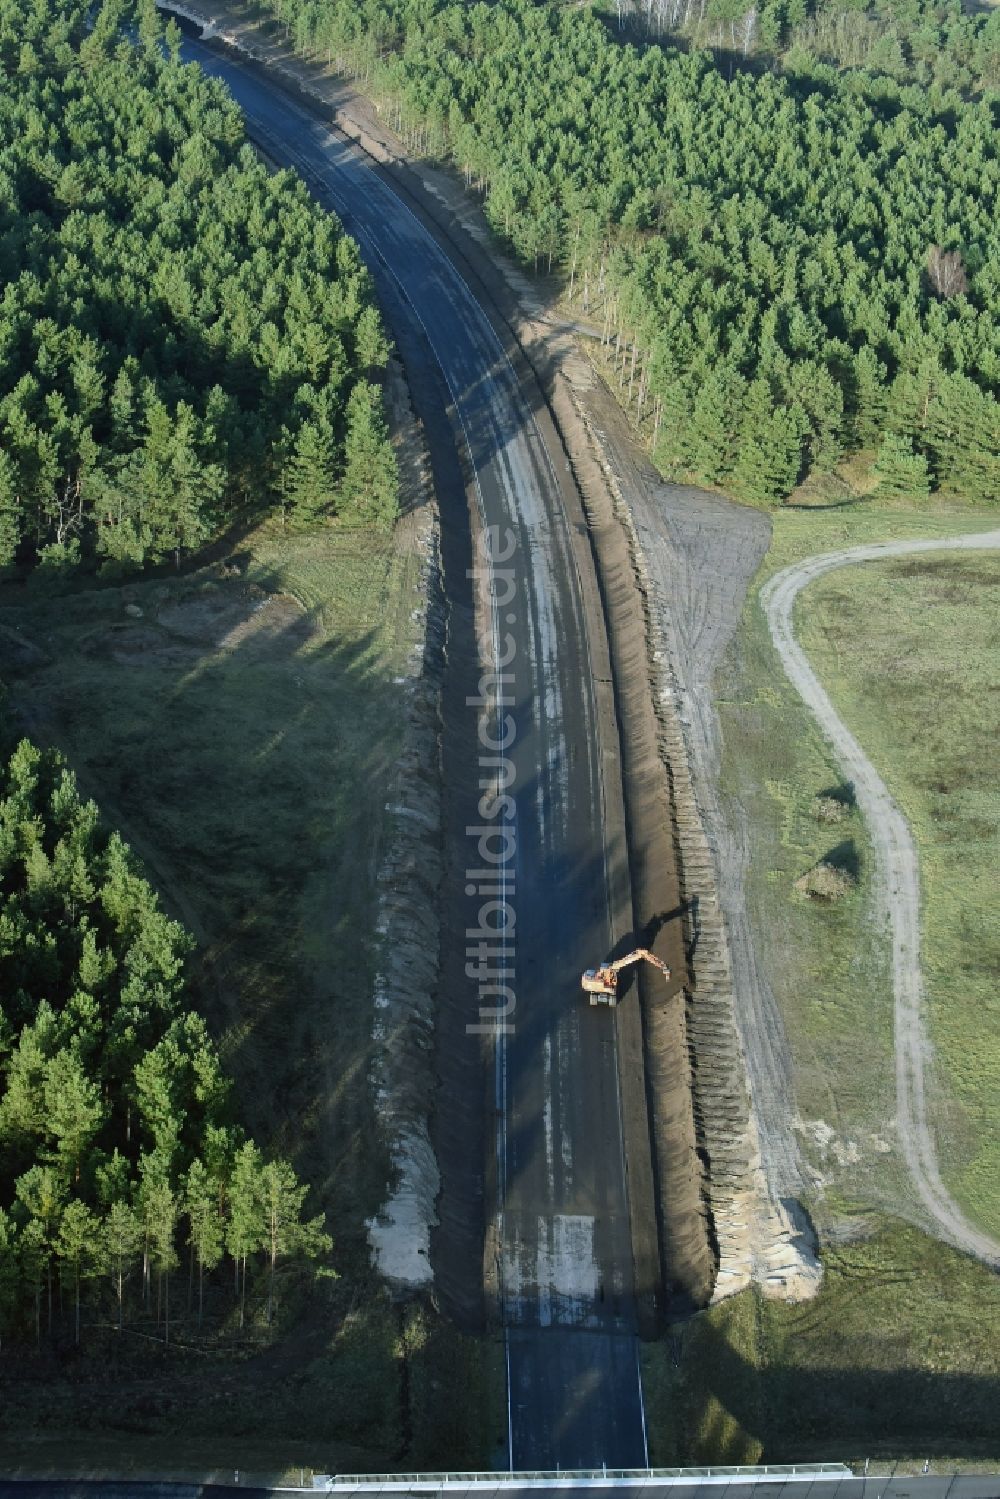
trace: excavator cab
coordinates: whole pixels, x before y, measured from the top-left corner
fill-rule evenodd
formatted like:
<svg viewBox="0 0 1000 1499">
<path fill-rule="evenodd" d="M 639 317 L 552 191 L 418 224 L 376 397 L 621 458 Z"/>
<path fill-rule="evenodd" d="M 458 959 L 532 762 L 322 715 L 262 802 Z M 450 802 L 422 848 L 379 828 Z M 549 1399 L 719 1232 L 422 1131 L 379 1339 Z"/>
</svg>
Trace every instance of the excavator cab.
<svg viewBox="0 0 1000 1499">
<path fill-rule="evenodd" d="M 604 1004 L 613 1007 L 617 1004 L 618 995 L 617 990 L 619 973 L 624 968 L 642 960 L 648 961 L 662 972 L 666 979 L 670 979 L 670 968 L 647 949 L 638 949 L 616 961 L 585 970 L 581 979 L 581 984 L 591 1006 Z"/>
<path fill-rule="evenodd" d="M 587 993 L 590 1005 L 594 1006 L 602 1004 L 613 1006 L 617 1003 L 616 975 L 608 976 L 608 967 L 587 969 L 582 976 L 582 989 Z"/>
</svg>

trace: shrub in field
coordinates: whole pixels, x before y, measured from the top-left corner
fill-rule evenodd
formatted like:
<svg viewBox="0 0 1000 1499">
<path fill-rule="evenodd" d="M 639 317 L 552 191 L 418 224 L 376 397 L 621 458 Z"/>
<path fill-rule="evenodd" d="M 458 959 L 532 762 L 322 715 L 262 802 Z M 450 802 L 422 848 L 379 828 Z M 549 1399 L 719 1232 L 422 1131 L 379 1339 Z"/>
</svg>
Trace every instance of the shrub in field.
<svg viewBox="0 0 1000 1499">
<path fill-rule="evenodd" d="M 812 900 L 831 903 L 841 899 L 852 891 L 857 883 L 856 877 L 848 870 L 828 862 L 821 861 L 795 881 L 795 890 Z"/>
</svg>

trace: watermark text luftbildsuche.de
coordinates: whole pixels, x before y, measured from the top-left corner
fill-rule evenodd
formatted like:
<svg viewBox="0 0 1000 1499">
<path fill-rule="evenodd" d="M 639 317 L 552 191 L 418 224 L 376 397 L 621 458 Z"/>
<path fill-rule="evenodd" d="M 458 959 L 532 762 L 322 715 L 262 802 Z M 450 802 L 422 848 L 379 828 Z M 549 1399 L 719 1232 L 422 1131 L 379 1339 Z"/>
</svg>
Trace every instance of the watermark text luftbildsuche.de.
<svg viewBox="0 0 1000 1499">
<path fill-rule="evenodd" d="M 485 583 L 489 594 L 492 629 L 491 666 L 480 676 L 477 692 L 466 698 L 466 706 L 477 709 L 478 777 L 478 820 L 464 829 L 473 849 L 465 875 L 465 895 L 480 898 L 475 925 L 466 927 L 465 977 L 476 985 L 477 1019 L 466 1024 L 468 1034 L 513 1033 L 516 1004 L 515 983 L 516 899 L 516 802 L 512 793 L 516 771 L 510 752 L 517 738 L 515 680 L 516 641 L 509 628 L 518 618 L 510 608 L 516 596 L 516 570 L 509 565 L 516 549 L 516 538 L 510 528 L 486 527 L 478 540 L 479 559 L 468 574 L 479 588 Z"/>
</svg>

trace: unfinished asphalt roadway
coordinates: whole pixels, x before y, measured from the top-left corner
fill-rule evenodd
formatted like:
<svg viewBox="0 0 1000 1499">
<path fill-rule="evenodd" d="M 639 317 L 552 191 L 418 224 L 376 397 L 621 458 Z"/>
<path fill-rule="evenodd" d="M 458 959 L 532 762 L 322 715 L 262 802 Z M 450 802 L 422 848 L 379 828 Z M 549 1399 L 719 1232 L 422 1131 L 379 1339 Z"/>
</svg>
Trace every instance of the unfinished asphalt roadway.
<svg viewBox="0 0 1000 1499">
<path fill-rule="evenodd" d="M 440 242 L 366 156 L 258 70 L 191 40 L 186 52 L 226 82 L 246 113 L 250 134 L 276 162 L 296 166 L 320 201 L 338 212 L 368 261 L 426 427 L 445 524 L 445 571 L 452 612 L 451 648 L 475 662 L 466 637 L 478 626 L 480 645 L 502 668 L 501 686 L 466 674 L 466 698 L 452 701 L 443 760 L 453 871 L 446 893 L 442 1024 L 456 1028 L 452 1075 L 443 1077 L 443 1091 L 467 1095 L 468 1132 L 451 1144 L 457 1155 L 477 1155 L 477 1115 L 496 1119 L 496 1180 L 486 1179 L 485 1204 L 476 1201 L 476 1161 L 470 1166 L 467 1193 L 445 1189 L 435 1255 L 450 1252 L 442 1237 L 486 1244 L 486 1282 L 502 1308 L 508 1363 L 510 1464 L 515 1468 L 643 1467 L 647 1454 L 636 1333 L 636 1286 L 623 1139 L 615 1016 L 582 1003 L 580 969 L 627 945 L 632 935 L 617 726 L 599 596 L 578 494 L 540 392 L 495 328 Z M 490 1105 L 484 1110 L 476 1066 L 492 1057 Z M 456 879 L 454 849 L 461 846 L 465 869 Z"/>
</svg>

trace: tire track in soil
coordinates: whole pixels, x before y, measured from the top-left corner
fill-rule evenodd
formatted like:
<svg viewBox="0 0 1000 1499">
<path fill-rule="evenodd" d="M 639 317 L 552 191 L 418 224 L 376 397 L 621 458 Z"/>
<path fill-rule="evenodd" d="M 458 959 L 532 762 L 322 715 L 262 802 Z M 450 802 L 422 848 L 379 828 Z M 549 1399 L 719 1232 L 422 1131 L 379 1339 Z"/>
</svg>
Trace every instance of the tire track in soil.
<svg viewBox="0 0 1000 1499">
<path fill-rule="evenodd" d="M 924 552 L 1000 549 L 999 529 L 965 536 L 861 545 L 812 556 L 782 570 L 767 583 L 760 594 L 771 636 L 789 680 L 812 713 L 833 750 L 845 777 L 853 783 L 856 800 L 868 824 L 876 855 L 875 894 L 877 916 L 888 918 L 892 950 L 897 1127 L 901 1149 L 920 1201 L 946 1241 L 994 1267 L 1000 1268 L 1000 1244 L 968 1221 L 942 1182 L 926 1110 L 927 1074 L 933 1053 L 924 1023 L 925 1002 L 920 950 L 920 880 L 918 852 L 910 827 L 858 740 L 841 720 L 794 635 L 793 611 L 797 597 L 810 582 L 839 567 Z"/>
</svg>

